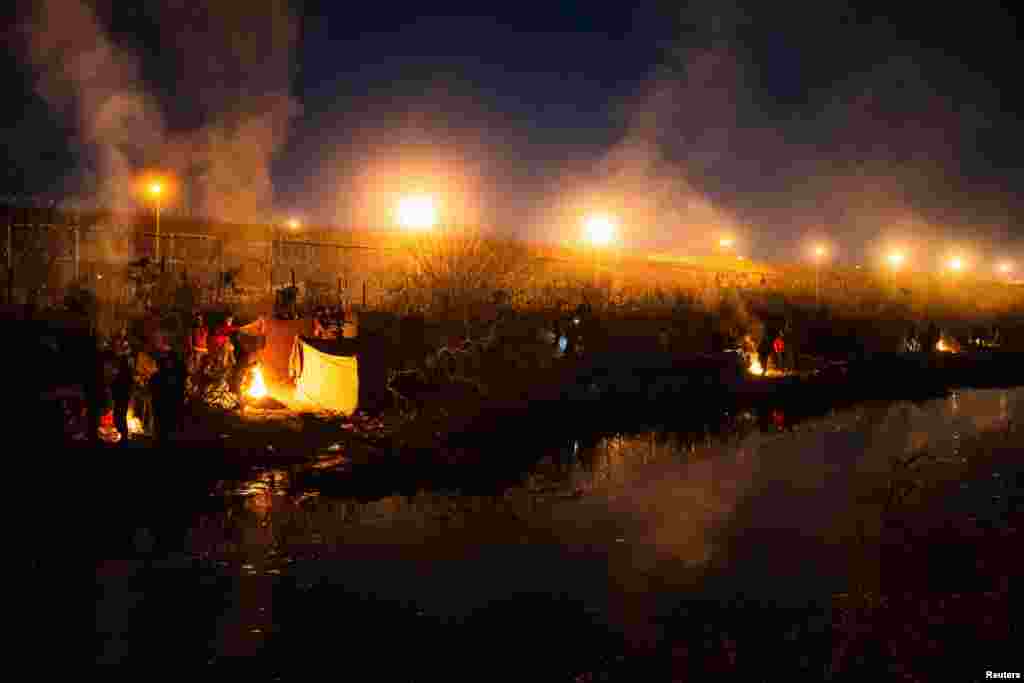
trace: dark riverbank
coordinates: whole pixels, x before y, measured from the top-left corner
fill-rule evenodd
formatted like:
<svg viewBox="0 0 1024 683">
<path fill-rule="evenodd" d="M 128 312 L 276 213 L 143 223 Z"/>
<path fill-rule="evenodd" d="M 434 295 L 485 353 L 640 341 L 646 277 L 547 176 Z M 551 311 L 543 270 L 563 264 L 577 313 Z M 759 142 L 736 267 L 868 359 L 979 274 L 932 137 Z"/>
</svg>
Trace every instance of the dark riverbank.
<svg viewBox="0 0 1024 683">
<path fill-rule="evenodd" d="M 879 680 L 910 673 L 910 680 L 927 680 L 942 673 L 1013 669 L 1008 586 L 1014 563 L 1004 561 L 1020 523 L 1020 392 L 969 392 L 921 404 L 870 402 L 845 412 L 780 427 L 772 413 L 722 417 L 718 423 L 700 424 L 682 410 L 658 432 L 603 438 L 599 422 L 561 447 L 533 431 L 531 447 L 496 438 L 478 458 L 423 468 L 393 460 L 389 467 L 301 466 L 264 455 L 257 468 L 216 460 L 211 452 L 127 452 L 123 461 L 104 455 L 97 469 L 104 474 L 91 515 L 97 557 L 97 661 L 150 665 L 173 650 L 177 664 L 254 665 L 262 678 L 285 680 L 339 663 L 386 678 L 418 680 L 526 677 L 561 681 L 701 679 L 715 673 L 773 680 Z M 905 449 L 909 438 L 914 453 L 929 452 L 939 459 L 909 476 L 927 483 L 861 545 L 840 502 L 884 498 L 888 476 L 874 470 Z M 863 519 L 878 519 L 869 501 Z M 940 464 L 952 453 L 964 464 Z M 415 470 L 432 474 L 416 483 Z"/>
</svg>

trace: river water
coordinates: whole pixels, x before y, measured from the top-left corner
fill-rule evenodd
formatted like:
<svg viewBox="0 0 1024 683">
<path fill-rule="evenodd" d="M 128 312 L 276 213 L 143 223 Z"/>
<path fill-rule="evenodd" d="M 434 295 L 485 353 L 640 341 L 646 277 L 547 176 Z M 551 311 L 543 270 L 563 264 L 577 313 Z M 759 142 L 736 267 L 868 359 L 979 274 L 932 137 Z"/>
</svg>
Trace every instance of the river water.
<svg viewBox="0 0 1024 683">
<path fill-rule="evenodd" d="M 667 614 L 686 613 L 686 604 L 760 605 L 779 610 L 807 610 L 827 621 L 830 596 L 850 589 L 850 541 L 891 470 L 891 458 L 924 451 L 952 466 L 984 451 L 984 439 L 994 435 L 1024 447 L 1014 422 L 1024 416 L 1024 389 L 963 391 L 923 403 L 873 402 L 788 425 L 784 411 L 726 416 L 724 431 L 658 429 L 635 434 L 587 435 L 546 444 L 543 435 L 517 482 L 457 490 L 429 489 L 360 497 L 343 453 L 322 458 L 315 467 L 249 469 L 184 493 L 166 480 L 187 480 L 189 473 L 172 467 L 152 486 L 159 514 L 125 515 L 102 549 L 97 569 L 97 662 L 157 661 L 168 656 L 187 663 L 221 662 L 236 656 L 258 657 L 268 677 L 283 679 L 311 657 L 403 675 L 406 680 L 435 680 L 431 672 L 493 667 L 492 673 L 546 659 L 567 676 L 587 666 L 586 660 L 659 647 Z"/>
</svg>

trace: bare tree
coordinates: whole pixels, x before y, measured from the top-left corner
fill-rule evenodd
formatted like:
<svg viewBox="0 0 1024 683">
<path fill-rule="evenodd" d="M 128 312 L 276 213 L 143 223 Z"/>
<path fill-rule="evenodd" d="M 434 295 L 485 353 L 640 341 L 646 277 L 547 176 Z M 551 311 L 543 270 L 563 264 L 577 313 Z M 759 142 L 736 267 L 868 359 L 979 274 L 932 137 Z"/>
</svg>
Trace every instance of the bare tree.
<svg viewBox="0 0 1024 683">
<path fill-rule="evenodd" d="M 521 243 L 488 237 L 475 228 L 432 232 L 419 236 L 410 243 L 408 250 L 410 258 L 407 278 L 410 285 L 442 298 L 446 312 L 459 311 L 468 316 L 469 307 L 489 299 L 495 291 L 505 289 L 511 290 L 529 281 L 532 265 L 527 247 Z"/>
</svg>

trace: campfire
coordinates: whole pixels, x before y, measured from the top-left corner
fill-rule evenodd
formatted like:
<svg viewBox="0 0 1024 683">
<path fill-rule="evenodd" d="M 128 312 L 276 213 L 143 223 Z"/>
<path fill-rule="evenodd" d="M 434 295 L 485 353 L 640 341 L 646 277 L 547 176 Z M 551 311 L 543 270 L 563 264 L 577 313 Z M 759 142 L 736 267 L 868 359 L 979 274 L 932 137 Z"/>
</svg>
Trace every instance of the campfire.
<svg viewBox="0 0 1024 683">
<path fill-rule="evenodd" d="M 748 372 L 755 375 L 761 375 L 763 372 L 763 368 L 758 358 L 755 355 L 752 359 L 748 368 Z"/>
<path fill-rule="evenodd" d="M 135 416 L 131 408 L 129 408 L 127 419 L 128 428 L 130 435 L 138 435 L 143 433 L 144 429 L 141 420 Z"/>
<path fill-rule="evenodd" d="M 959 345 L 954 341 L 947 340 L 944 336 L 936 343 L 936 350 L 940 352 L 951 353 L 959 353 Z"/>
<path fill-rule="evenodd" d="M 251 399 L 262 399 L 268 395 L 268 390 L 263 375 L 261 367 L 257 364 L 250 370 L 249 382 L 245 392 L 246 396 Z"/>
</svg>

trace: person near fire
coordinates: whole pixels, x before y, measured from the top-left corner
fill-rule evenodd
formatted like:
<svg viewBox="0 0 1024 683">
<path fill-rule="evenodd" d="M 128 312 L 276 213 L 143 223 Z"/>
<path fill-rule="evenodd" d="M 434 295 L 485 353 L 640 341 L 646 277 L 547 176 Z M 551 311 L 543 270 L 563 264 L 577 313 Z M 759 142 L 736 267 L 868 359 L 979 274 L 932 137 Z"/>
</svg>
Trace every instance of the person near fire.
<svg viewBox="0 0 1024 683">
<path fill-rule="evenodd" d="M 128 414 L 133 394 L 134 384 L 133 362 L 130 354 L 118 353 L 115 357 L 116 375 L 111 386 L 111 392 L 113 403 L 113 410 L 114 424 L 121 437 L 120 444 L 127 444 L 130 437 L 128 422 Z"/>
<path fill-rule="evenodd" d="M 759 343 L 757 349 L 758 358 L 761 368 L 761 373 L 763 377 L 766 374 L 768 366 L 769 357 L 773 349 L 772 337 L 766 330 Z"/>
<path fill-rule="evenodd" d="M 150 342 L 147 347 L 138 351 L 135 357 L 133 374 L 134 386 L 131 399 L 134 409 L 135 416 L 139 419 L 144 433 L 149 434 L 153 431 L 153 405 L 150 381 L 158 369 L 155 357 L 155 350 L 159 345 L 157 338 L 161 335 L 158 332 L 151 335 Z"/>
<path fill-rule="evenodd" d="M 196 312 L 194 316 L 191 330 L 187 340 L 188 361 L 190 373 L 195 374 L 203 371 L 209 352 L 208 342 L 209 331 L 201 313 Z"/>
<path fill-rule="evenodd" d="M 214 330 L 209 339 L 210 362 L 218 367 L 218 369 L 228 370 L 234 366 L 235 362 L 234 346 L 230 337 L 237 332 L 240 328 L 234 325 L 234 316 L 229 314 Z"/>
<path fill-rule="evenodd" d="M 185 362 L 180 353 L 172 349 L 165 335 L 158 335 L 155 352 L 155 358 L 157 369 L 150 381 L 153 408 L 155 435 L 158 443 L 167 443 L 172 435 L 181 431 L 184 411 L 185 389 L 187 374 Z"/>
<path fill-rule="evenodd" d="M 780 330 L 773 341 L 772 348 L 774 354 L 776 370 L 785 370 L 785 347 L 784 334 L 782 330 Z"/>
</svg>

